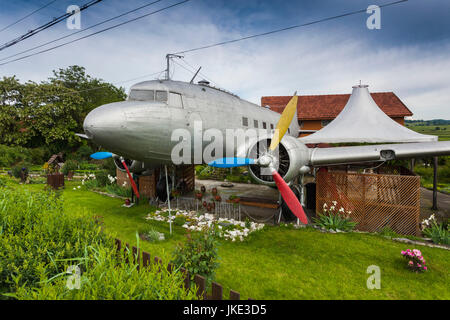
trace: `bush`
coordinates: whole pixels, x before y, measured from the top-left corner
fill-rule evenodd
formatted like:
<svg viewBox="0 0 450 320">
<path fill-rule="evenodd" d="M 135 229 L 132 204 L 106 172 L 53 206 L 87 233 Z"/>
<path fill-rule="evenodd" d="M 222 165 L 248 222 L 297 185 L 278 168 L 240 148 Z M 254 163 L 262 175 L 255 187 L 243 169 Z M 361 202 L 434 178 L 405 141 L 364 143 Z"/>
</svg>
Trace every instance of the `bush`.
<svg viewBox="0 0 450 320">
<path fill-rule="evenodd" d="M 412 271 L 419 272 L 423 272 L 427 270 L 426 262 L 421 253 L 420 250 L 414 249 L 412 250 L 408 249 L 405 251 L 401 251 L 401 255 L 407 259 L 408 261 L 408 266 Z"/>
<path fill-rule="evenodd" d="M 103 187 L 107 185 L 109 182 L 108 176 L 108 172 L 104 170 L 101 170 L 97 172 L 95 176 L 96 176 L 97 184 L 99 187 Z"/>
<path fill-rule="evenodd" d="M 219 265 L 218 261 L 218 251 L 217 247 L 218 241 L 217 229 L 214 227 L 201 232 L 193 233 L 188 232 L 187 237 L 187 241 L 183 244 L 178 244 L 174 252 L 175 257 L 173 262 L 175 266 L 187 268 L 192 278 L 197 274 L 205 277 L 208 285 L 215 279 L 215 272 Z"/>
<path fill-rule="evenodd" d="M 450 245 L 450 236 L 448 220 L 447 223 L 438 224 L 435 218 L 434 214 L 427 219 L 423 220 L 421 224 L 422 226 L 422 231 L 424 235 L 432 239 L 433 243 L 440 244 Z"/>
<path fill-rule="evenodd" d="M 109 174 L 112 176 L 116 176 L 116 166 L 113 159 L 111 158 L 106 159 L 102 160 L 102 163 L 100 167 L 104 170 L 106 170 L 108 174 Z"/>
<path fill-rule="evenodd" d="M 21 172 L 24 171 L 27 176 L 32 165 L 28 163 L 22 162 L 18 164 L 16 166 L 12 167 L 11 172 L 12 170 L 12 175 L 16 178 L 21 178 Z M 21 170 L 24 169 L 26 170 Z"/>
<path fill-rule="evenodd" d="M 323 214 L 318 213 L 318 218 L 314 218 L 317 225 L 323 228 L 328 230 L 341 231 L 349 231 L 353 230 L 357 223 L 353 222 L 349 217 L 350 211 L 347 212 L 341 207 L 338 212 L 336 209 L 337 202 L 334 200 L 329 208 L 327 204 L 324 204 L 323 209 Z"/>
<path fill-rule="evenodd" d="M 75 155 L 76 159 L 80 160 L 89 160 L 92 153 L 94 153 L 93 149 L 90 146 L 86 145 L 81 145 L 78 150 L 77 150 Z"/>
<path fill-rule="evenodd" d="M 67 176 L 69 172 L 73 172 L 78 169 L 78 162 L 75 160 L 67 160 L 64 164 L 62 168 L 61 167 L 61 172 L 65 175 Z"/>
<path fill-rule="evenodd" d="M 117 195 L 118 196 L 130 198 L 131 196 L 131 189 L 129 188 L 125 188 L 120 186 L 115 183 L 111 184 L 106 185 L 106 191 L 111 194 Z"/>
<path fill-rule="evenodd" d="M 64 272 L 61 273 L 53 280 L 44 271 L 40 275 L 43 283 L 30 290 L 24 285 L 18 286 L 14 297 L 19 299 L 36 300 L 90 300 L 94 299 L 109 300 L 192 300 L 197 299 L 194 289 L 187 290 L 183 289 L 183 280 L 181 272 L 167 272 L 167 265 L 152 265 L 145 270 L 139 271 L 136 264 L 126 262 L 133 261 L 132 253 L 128 251 L 121 254 L 116 254 L 115 249 L 103 246 L 94 245 L 87 247 L 85 255 L 81 256 L 82 260 L 74 260 L 70 263 L 79 263 L 79 268 L 83 270 L 77 284 L 76 278 L 69 279 L 70 275 Z M 79 286 L 79 289 L 68 290 L 67 285 L 68 281 Z"/>
<path fill-rule="evenodd" d="M 36 285 L 41 279 L 44 272 L 49 278 L 63 271 L 60 267 L 52 262 L 58 259 L 64 259 L 83 256 L 85 247 L 93 243 L 103 243 L 109 241 L 92 218 L 88 214 L 83 212 L 70 216 L 64 212 L 62 200 L 56 192 L 43 192 L 31 193 L 27 191 L 3 189 L 0 193 L 0 202 L 2 206 L 0 213 L 0 288 L 8 288 L 11 292 L 18 286 L 24 285 L 31 286 Z"/>
</svg>

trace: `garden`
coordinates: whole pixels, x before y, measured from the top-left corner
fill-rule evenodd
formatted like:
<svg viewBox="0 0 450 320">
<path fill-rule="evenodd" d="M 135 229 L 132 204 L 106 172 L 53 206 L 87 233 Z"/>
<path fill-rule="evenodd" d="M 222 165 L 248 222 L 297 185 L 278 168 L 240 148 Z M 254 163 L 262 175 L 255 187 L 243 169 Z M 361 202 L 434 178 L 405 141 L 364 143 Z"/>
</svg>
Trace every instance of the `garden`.
<svg viewBox="0 0 450 320">
<path fill-rule="evenodd" d="M 221 284 L 225 294 L 231 289 L 241 292 L 241 299 L 450 299 L 449 283 L 450 257 L 448 250 L 395 242 L 391 238 L 396 236 L 387 231 L 376 234 L 352 232 L 352 222 L 346 220 L 346 213 L 327 204 L 332 213 L 319 216 L 315 227 L 300 228 L 291 224 L 276 226 L 266 225 L 262 227 L 247 221 L 215 220 L 206 215 L 202 217 L 191 211 L 159 208 L 142 203 L 129 208 L 122 207 L 123 200 L 91 192 L 80 180 L 67 182 L 64 190 L 50 196 L 44 184 L 20 184 L 15 180 L 3 176 L 2 199 L 0 203 L 2 230 L 2 257 L 0 271 L 3 281 L 0 286 L 5 298 L 34 299 L 60 298 L 65 299 L 115 299 L 154 298 L 140 283 L 148 283 L 161 289 L 161 295 L 167 299 L 190 299 L 195 295 L 167 288 L 180 280 L 177 275 L 166 274 L 160 281 L 151 273 L 132 273 L 126 265 L 115 271 L 109 269 L 114 262 L 110 239 L 118 238 L 125 242 L 135 245 L 166 262 L 171 262 L 189 269 Z M 80 290 L 66 290 L 67 275 L 64 270 L 75 262 L 80 265 L 83 275 Z M 367 289 L 368 266 L 379 266 L 381 273 L 381 289 Z M 99 276 L 108 270 L 118 281 Z M 237 236 L 225 236 L 227 229 Z M 435 223 L 431 217 L 427 222 L 430 226 Z M 130 289 L 134 294 L 124 294 Z M 445 233 L 448 240 L 448 226 Z M 28 231 L 34 227 L 36 232 Z"/>
</svg>

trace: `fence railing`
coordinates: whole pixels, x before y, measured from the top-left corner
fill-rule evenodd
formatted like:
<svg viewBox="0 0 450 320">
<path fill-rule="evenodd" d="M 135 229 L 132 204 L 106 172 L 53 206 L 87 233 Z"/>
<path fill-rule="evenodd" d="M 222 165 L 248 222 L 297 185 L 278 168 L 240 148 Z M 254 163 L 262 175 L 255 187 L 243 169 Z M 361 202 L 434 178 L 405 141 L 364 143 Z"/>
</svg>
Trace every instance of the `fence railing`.
<svg viewBox="0 0 450 320">
<path fill-rule="evenodd" d="M 115 239 L 115 247 L 119 252 L 123 249 L 127 248 L 132 254 L 135 263 L 137 263 L 140 271 L 145 271 L 145 268 L 149 267 L 151 263 L 161 264 L 162 260 L 158 256 L 154 256 L 152 260 L 150 253 L 143 251 L 134 246 L 130 248 L 128 243 L 123 244 L 120 239 Z M 197 297 L 204 300 L 223 300 L 223 293 L 224 291 L 223 286 L 213 281 L 211 284 L 211 290 L 209 293 L 206 287 L 206 278 L 196 273 L 193 278 L 193 282 L 197 288 Z M 183 276 L 184 282 L 184 288 L 188 291 L 191 287 L 191 275 L 185 268 L 181 267 L 179 270 Z M 230 289 L 229 296 L 229 300 L 240 300 L 240 293 Z M 175 270 L 175 266 L 171 263 L 168 263 L 167 271 L 171 272 Z"/>
<path fill-rule="evenodd" d="M 385 227 L 389 227 L 399 234 L 414 235 L 419 235 L 420 197 L 420 176 L 409 176 L 378 174 L 365 174 L 338 172 L 323 172 L 319 171 L 317 175 L 316 208 L 317 214 L 322 211 L 325 202 L 329 205 L 333 201 L 337 202 L 336 208 L 342 207 L 347 211 L 351 211 L 350 218 L 358 223 L 355 229 L 372 232 L 380 231 Z"/>
</svg>

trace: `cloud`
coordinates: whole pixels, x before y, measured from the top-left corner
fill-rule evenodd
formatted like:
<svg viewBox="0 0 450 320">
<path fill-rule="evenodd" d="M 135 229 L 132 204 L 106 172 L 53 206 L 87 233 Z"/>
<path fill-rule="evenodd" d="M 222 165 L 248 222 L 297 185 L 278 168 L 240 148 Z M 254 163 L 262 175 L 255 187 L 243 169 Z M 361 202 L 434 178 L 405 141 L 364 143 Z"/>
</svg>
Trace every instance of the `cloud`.
<svg viewBox="0 0 450 320">
<path fill-rule="evenodd" d="M 364 30 L 364 15 L 358 23 L 362 29 L 360 33 L 349 31 L 349 21 L 343 19 L 327 24 L 317 25 L 187 54 L 186 61 L 194 67 L 202 66 L 201 72 L 220 86 L 236 93 L 243 98 L 259 104 L 261 96 L 274 95 L 288 95 L 297 90 L 301 94 L 350 93 L 352 85 L 362 82 L 368 84 L 371 91 L 394 91 L 412 111 L 417 119 L 445 118 L 450 120 L 450 74 L 450 52 L 448 42 L 412 42 L 400 45 L 384 44 L 385 33 L 378 39 L 375 31 Z M 113 83 L 164 70 L 166 54 L 269 30 L 258 25 L 263 22 L 272 27 L 283 25 L 283 21 L 276 20 L 276 13 L 270 13 L 265 6 L 252 13 L 251 21 L 242 22 L 242 15 L 234 10 L 216 6 L 209 8 L 201 1 L 181 6 L 56 50 L 24 60 L 0 67 L 2 75 L 16 75 L 23 81 L 28 80 L 41 81 L 51 75 L 51 70 L 75 64 L 85 66 L 89 74 Z M 88 25 L 138 6 L 118 2 L 117 6 L 100 8 L 86 15 L 83 24 Z M 71 32 L 61 25 L 22 43 L 12 50 L 2 52 L 4 56 Z M 174 63 L 175 80 L 189 81 L 193 75 Z M 2 39 L 9 38 L 20 33 L 22 26 L 14 26 Z M 148 12 L 167 4 L 158 4 L 152 9 L 142 10 Z M 119 83 L 129 89 L 132 83 Z M 217 8 L 224 8 L 223 12 L 217 12 Z M 250 28 L 241 28 L 246 24 L 250 24 Z M 188 68 L 182 61 L 176 61 Z"/>
</svg>

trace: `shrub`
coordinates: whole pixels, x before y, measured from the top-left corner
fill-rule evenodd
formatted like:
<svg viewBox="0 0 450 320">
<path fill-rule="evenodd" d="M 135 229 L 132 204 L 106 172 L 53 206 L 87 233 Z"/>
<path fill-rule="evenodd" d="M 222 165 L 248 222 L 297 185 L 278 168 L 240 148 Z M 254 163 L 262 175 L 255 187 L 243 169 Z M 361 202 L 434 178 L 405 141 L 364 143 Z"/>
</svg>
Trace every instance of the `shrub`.
<svg viewBox="0 0 450 320">
<path fill-rule="evenodd" d="M 181 226 L 185 224 L 186 222 L 186 218 L 183 216 L 177 216 L 173 221 L 174 224 L 178 226 Z"/>
<path fill-rule="evenodd" d="M 61 172 L 65 175 L 67 176 L 69 172 L 73 172 L 78 169 L 78 162 L 75 160 L 67 160 L 64 164 L 62 168 L 61 167 Z"/>
<path fill-rule="evenodd" d="M 131 196 L 131 189 L 129 188 L 125 188 L 120 186 L 115 183 L 111 184 L 106 185 L 106 191 L 111 194 L 114 194 L 118 196 L 130 198 Z"/>
<path fill-rule="evenodd" d="M 77 151 L 76 152 L 76 158 L 80 160 L 86 160 L 90 159 L 90 155 L 93 153 L 93 149 L 87 145 L 81 145 Z"/>
<path fill-rule="evenodd" d="M 218 251 L 217 247 L 218 241 L 217 229 L 214 227 L 205 230 L 202 232 L 198 232 L 191 234 L 189 231 L 186 236 L 188 240 L 184 243 L 178 244 L 174 252 L 175 257 L 173 261 L 174 265 L 178 267 L 183 267 L 188 270 L 192 278 L 197 274 L 205 277 L 208 285 L 215 279 L 215 272 L 219 265 L 218 261 Z"/>
<path fill-rule="evenodd" d="M 406 258 L 408 261 L 408 266 L 412 271 L 419 272 L 423 272 L 427 270 L 429 268 L 426 266 L 426 262 L 421 253 L 420 250 L 414 249 L 412 250 L 408 249 L 405 251 L 401 251 L 402 256 Z"/>
<path fill-rule="evenodd" d="M 90 300 L 94 299 L 109 300 L 197 300 L 194 289 L 187 290 L 183 289 L 183 278 L 180 272 L 167 272 L 167 265 L 160 265 L 154 264 L 143 270 L 139 271 L 136 264 L 132 263 L 133 259 L 132 254 L 128 250 L 117 255 L 114 248 L 98 245 L 87 246 L 85 253 L 77 259 L 65 263 L 65 271 L 70 263 L 76 263 L 82 271 L 78 281 L 78 289 L 68 290 L 67 285 L 69 281 L 77 285 L 73 275 L 61 271 L 53 280 L 44 272 L 39 273 L 42 280 L 40 284 L 31 289 L 24 285 L 18 286 L 13 296 L 19 299 L 36 300 Z M 63 261 L 55 261 L 56 264 Z"/>
<path fill-rule="evenodd" d="M 448 222 L 439 224 L 437 222 L 433 213 L 429 218 L 422 221 L 421 225 L 423 234 L 428 237 L 431 238 L 433 242 L 437 244 L 441 244 L 450 245 L 450 237 L 449 226 Z"/>
<path fill-rule="evenodd" d="M 0 240 L 0 288 L 7 288 L 11 290 L 26 283 L 28 287 L 37 284 L 41 279 L 43 271 L 50 277 L 62 272 L 61 268 L 52 262 L 57 259 L 63 259 L 81 256 L 84 252 L 85 246 L 95 243 L 104 243 L 107 239 L 93 219 L 87 213 L 83 212 L 70 216 L 64 212 L 62 200 L 57 192 L 40 192 L 32 193 L 23 190 L 3 189 L 0 193 L 0 201 L 1 205 L 0 216 L 1 235 Z"/>
<path fill-rule="evenodd" d="M 108 171 L 106 172 L 112 176 L 116 176 L 116 166 L 113 159 L 111 158 L 106 159 L 102 160 L 102 162 L 100 166 L 102 169 Z"/>
<path fill-rule="evenodd" d="M 15 178 L 21 178 L 21 173 L 23 170 L 21 169 L 25 168 L 25 174 L 28 175 L 29 171 L 30 167 L 31 169 L 31 164 L 23 162 L 20 163 L 15 166 L 11 168 L 12 174 Z"/>
<path fill-rule="evenodd" d="M 314 218 L 316 224 L 323 228 L 328 230 L 341 231 L 349 231 L 353 230 L 357 223 L 353 222 L 349 217 L 352 211 L 345 211 L 345 209 L 341 207 L 338 212 L 336 209 L 337 202 L 333 201 L 330 207 L 325 203 L 323 207 L 323 213 L 321 214 L 319 213 L 317 218 Z"/>
<path fill-rule="evenodd" d="M 108 175 L 107 171 L 103 170 L 101 170 L 97 172 L 95 176 L 96 176 L 97 183 L 99 187 L 103 187 L 107 185 L 109 182 Z"/>
</svg>

